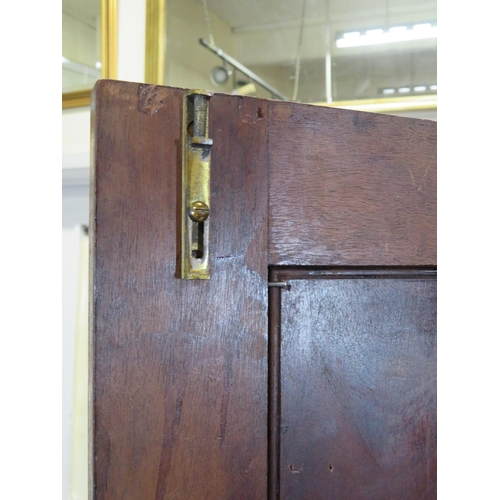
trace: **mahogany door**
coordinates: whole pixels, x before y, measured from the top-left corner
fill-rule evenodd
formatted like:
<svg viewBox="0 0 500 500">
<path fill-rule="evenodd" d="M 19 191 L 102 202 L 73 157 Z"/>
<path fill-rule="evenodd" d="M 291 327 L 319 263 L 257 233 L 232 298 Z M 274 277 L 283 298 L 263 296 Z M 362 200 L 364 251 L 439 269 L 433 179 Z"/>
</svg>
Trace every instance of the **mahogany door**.
<svg viewBox="0 0 500 500">
<path fill-rule="evenodd" d="M 90 228 L 91 254 L 91 483 L 93 499 L 427 499 L 436 497 L 436 128 L 433 122 L 215 93 L 211 99 L 209 135 L 212 139 L 210 230 L 211 280 L 180 280 L 179 267 L 183 89 L 101 80 L 94 89 L 92 104 L 93 165 Z"/>
</svg>

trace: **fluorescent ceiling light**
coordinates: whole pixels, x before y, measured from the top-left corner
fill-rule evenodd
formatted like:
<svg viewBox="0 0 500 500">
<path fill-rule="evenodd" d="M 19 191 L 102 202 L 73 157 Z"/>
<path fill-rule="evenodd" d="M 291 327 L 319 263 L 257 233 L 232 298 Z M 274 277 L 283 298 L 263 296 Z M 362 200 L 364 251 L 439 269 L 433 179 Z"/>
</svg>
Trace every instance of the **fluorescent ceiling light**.
<svg viewBox="0 0 500 500">
<path fill-rule="evenodd" d="M 387 43 L 399 42 L 426 39 L 437 38 L 437 26 L 433 26 L 429 23 L 415 24 L 411 30 L 405 26 L 397 26 L 393 27 L 388 30 L 378 29 L 371 29 L 364 32 L 363 34 L 359 31 L 344 33 L 341 37 L 336 40 L 336 47 L 342 48 L 382 44 Z"/>
<path fill-rule="evenodd" d="M 437 85 L 433 84 L 434 85 L 405 85 L 397 88 L 391 87 L 383 88 L 378 90 L 378 94 L 391 95 L 397 93 L 404 94 L 427 93 L 430 91 L 437 91 Z"/>
<path fill-rule="evenodd" d="M 389 30 L 389 32 L 393 33 L 406 31 L 407 29 L 407 27 L 405 26 L 398 26 L 396 27 L 391 27 Z"/>
<path fill-rule="evenodd" d="M 431 23 L 422 23 L 420 24 L 415 24 L 413 27 L 414 30 L 430 29 L 432 27 Z"/>
</svg>

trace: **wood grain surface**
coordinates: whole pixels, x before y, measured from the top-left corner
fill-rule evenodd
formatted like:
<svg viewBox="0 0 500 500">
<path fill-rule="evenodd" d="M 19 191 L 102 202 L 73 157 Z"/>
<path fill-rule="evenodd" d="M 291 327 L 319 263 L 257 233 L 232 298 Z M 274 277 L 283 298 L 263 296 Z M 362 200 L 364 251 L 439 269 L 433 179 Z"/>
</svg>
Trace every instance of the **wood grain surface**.
<svg viewBox="0 0 500 500">
<path fill-rule="evenodd" d="M 292 280 L 290 291 L 282 291 L 281 366 L 281 498 L 288 500 L 369 500 L 436 499 L 436 281 L 431 279 L 322 280 Z"/>
<path fill-rule="evenodd" d="M 211 262 L 212 279 L 205 281 L 184 281 L 175 277 L 178 246 L 182 89 L 118 82 L 100 81 L 93 92 L 92 133 L 94 148 L 90 234 L 93 277 L 91 313 L 92 346 L 92 425 L 93 499 L 129 500 L 266 498 L 267 459 L 267 164 L 261 160 L 267 155 L 267 102 L 255 99 L 217 95 L 211 99 L 210 135 L 214 140 L 212 153 Z"/>
<path fill-rule="evenodd" d="M 179 280 L 182 108 L 184 89 L 101 80 L 94 89 L 92 99 L 92 145 L 90 238 L 91 246 L 91 474 L 93 500 L 264 499 L 278 497 L 279 483 L 276 468 L 281 458 L 281 498 L 401 499 L 435 498 L 435 281 L 415 278 L 409 268 L 436 265 L 436 128 L 433 122 L 221 94 L 211 97 L 209 135 L 214 141 L 212 150 L 210 246 L 211 280 Z M 298 265 L 311 274 L 309 280 L 295 281 L 291 291 L 270 292 L 273 308 L 283 298 L 283 322 L 268 318 L 268 271 L 273 266 Z M 377 265 L 393 271 L 392 279 L 345 280 L 343 265 L 370 274 Z M 273 352 L 268 352 L 268 327 L 283 334 L 281 358 L 278 343 L 270 339 Z M 335 266 L 336 276 L 323 280 L 318 266 Z M 282 427 L 268 434 L 278 419 L 282 397 Z"/>
<path fill-rule="evenodd" d="M 292 103 L 270 102 L 269 121 L 270 202 L 270 265 L 436 265 L 436 122 Z"/>
</svg>

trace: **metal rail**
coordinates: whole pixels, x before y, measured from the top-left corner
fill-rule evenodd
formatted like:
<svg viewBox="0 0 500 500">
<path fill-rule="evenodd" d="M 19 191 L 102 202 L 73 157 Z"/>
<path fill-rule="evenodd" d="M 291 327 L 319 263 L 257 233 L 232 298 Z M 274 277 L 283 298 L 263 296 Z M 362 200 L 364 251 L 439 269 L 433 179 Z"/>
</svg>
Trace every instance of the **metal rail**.
<svg viewBox="0 0 500 500">
<path fill-rule="evenodd" d="M 270 85 L 249 69 L 227 54 L 221 49 L 214 45 L 209 43 L 206 39 L 199 39 L 200 44 L 204 46 L 217 55 L 223 60 L 248 77 L 255 83 L 259 85 L 271 93 L 273 97 L 283 100 L 289 100 L 286 96 Z"/>
</svg>

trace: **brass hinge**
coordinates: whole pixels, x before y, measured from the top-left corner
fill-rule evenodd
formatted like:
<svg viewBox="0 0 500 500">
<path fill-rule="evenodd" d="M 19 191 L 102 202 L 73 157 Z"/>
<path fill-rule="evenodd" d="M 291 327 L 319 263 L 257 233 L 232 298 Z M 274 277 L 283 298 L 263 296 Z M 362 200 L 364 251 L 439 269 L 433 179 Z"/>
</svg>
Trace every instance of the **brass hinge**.
<svg viewBox="0 0 500 500">
<path fill-rule="evenodd" d="M 210 279 L 209 258 L 210 198 L 210 168 L 212 140 L 208 136 L 209 114 L 209 100 L 214 92 L 198 89 L 194 89 L 187 92 L 184 96 L 183 104 L 182 143 L 182 172 L 181 273 L 181 279 Z"/>
</svg>

